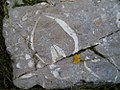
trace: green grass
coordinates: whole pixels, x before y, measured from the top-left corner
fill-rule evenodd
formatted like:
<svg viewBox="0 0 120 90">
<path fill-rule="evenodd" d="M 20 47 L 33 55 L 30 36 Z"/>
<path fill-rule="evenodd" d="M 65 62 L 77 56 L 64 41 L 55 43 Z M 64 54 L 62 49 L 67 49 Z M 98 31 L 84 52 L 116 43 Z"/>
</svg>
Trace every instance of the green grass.
<svg viewBox="0 0 120 90">
<path fill-rule="evenodd" d="M 18 0 L 14 0 L 14 3 L 13 8 L 23 6 L 27 6 L 31 5 L 31 6 L 36 4 L 39 3 L 44 2 L 48 3 L 47 0 L 22 0 L 23 4 L 19 4 Z"/>
<path fill-rule="evenodd" d="M 2 31 L 3 27 L 2 26 L 3 22 L 2 21 L 5 15 L 4 11 L 4 7 L 5 1 L 1 0 L 3 1 L 0 1 L 0 87 L 3 88 L 7 88 L 13 86 L 12 82 L 11 84 L 12 80 L 12 72 L 11 74 L 12 70 L 11 63 L 13 61 L 11 61 L 9 56 L 6 50 L 6 48 L 3 36 L 2 35 Z"/>
<path fill-rule="evenodd" d="M 1 0 L 0 3 L 0 90 L 21 90 L 23 89 L 19 89 L 13 85 L 12 78 L 12 68 L 11 63 L 12 65 L 12 59 L 11 61 L 10 56 L 6 50 L 5 41 L 3 37 L 2 32 L 3 26 L 2 28 L 3 23 L 3 21 L 2 23 L 4 17 L 7 16 L 8 18 L 7 14 L 7 10 L 5 9 L 6 5 L 6 4 L 5 0 Z M 80 87 L 79 85 L 77 86 L 75 86 L 68 89 L 70 90 L 120 90 L 120 84 L 108 84 L 100 86 L 98 86 L 94 87 L 93 84 L 89 83 L 88 85 L 86 84 L 84 84 L 84 85 Z M 33 5 L 39 2 L 37 1 L 39 0 L 31 0 L 31 3 L 30 1 L 29 3 L 30 0 L 24 0 L 25 5 Z M 36 86 L 28 90 L 46 90 L 44 89 L 43 88 L 39 86 Z"/>
<path fill-rule="evenodd" d="M 47 2 L 47 0 L 22 0 L 24 4 L 28 5 L 32 5 L 43 2 Z"/>
</svg>

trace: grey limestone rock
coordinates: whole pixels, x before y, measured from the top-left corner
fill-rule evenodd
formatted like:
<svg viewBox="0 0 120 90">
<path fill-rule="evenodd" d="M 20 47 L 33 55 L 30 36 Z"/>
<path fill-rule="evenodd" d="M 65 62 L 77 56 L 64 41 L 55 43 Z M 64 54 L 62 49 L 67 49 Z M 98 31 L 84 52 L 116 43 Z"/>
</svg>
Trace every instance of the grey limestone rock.
<svg viewBox="0 0 120 90">
<path fill-rule="evenodd" d="M 98 84 L 101 82 L 105 82 L 120 83 L 120 11 L 119 0 L 70 0 L 66 1 L 54 2 L 56 4 L 51 4 L 45 3 L 37 4 L 33 6 L 28 6 L 12 8 L 9 8 L 9 19 L 5 19 L 4 24 L 3 23 L 4 28 L 3 35 L 4 35 L 7 48 L 11 56 L 11 59 L 14 61 L 13 66 L 13 81 L 16 86 L 20 88 L 26 89 L 30 88 L 35 85 L 39 85 L 47 89 L 62 88 L 70 87 L 76 84 L 81 83 L 81 79 L 87 82 L 93 82 L 94 84 Z"/>
</svg>

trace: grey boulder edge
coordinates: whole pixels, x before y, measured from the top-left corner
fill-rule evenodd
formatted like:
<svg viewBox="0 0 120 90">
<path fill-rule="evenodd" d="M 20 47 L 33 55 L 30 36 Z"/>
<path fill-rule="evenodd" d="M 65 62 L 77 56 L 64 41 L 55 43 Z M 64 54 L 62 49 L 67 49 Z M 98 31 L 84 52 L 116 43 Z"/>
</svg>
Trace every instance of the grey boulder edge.
<svg viewBox="0 0 120 90">
<path fill-rule="evenodd" d="M 3 34 L 5 38 L 5 42 L 8 50 L 11 56 L 11 59 L 14 61 L 13 66 L 13 81 L 16 86 L 20 88 L 27 89 L 32 87 L 35 85 L 39 85 L 47 89 L 62 88 L 70 87 L 76 84 L 80 83 L 81 79 L 87 82 L 94 82 L 94 84 L 98 84 L 100 82 L 105 82 L 120 83 L 120 29 L 120 20 L 119 1 L 108 1 L 104 0 L 100 1 L 94 0 L 75 0 L 77 1 L 55 2 L 54 1 L 55 6 L 43 3 L 32 6 L 18 7 L 9 9 L 9 14 L 10 18 L 4 21 L 4 29 Z M 80 59 L 85 61 L 76 64 L 73 63 L 73 57 L 78 52 L 81 58 Z"/>
</svg>

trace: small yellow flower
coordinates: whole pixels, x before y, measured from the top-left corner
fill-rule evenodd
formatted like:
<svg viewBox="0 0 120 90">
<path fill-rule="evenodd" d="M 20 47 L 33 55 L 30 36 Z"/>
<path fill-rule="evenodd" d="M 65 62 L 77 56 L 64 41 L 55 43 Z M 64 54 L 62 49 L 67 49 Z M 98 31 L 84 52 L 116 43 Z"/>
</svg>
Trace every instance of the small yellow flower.
<svg viewBox="0 0 120 90">
<path fill-rule="evenodd" d="M 72 60 L 73 64 L 77 64 L 80 63 L 80 55 L 79 54 L 75 54 L 73 57 L 73 62 Z"/>
</svg>

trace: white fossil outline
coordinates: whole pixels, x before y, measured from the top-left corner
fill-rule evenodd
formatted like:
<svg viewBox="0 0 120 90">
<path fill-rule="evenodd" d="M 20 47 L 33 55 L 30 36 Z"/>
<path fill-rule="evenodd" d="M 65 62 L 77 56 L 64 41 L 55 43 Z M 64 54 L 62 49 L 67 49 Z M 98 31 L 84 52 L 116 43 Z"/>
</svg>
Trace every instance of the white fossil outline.
<svg viewBox="0 0 120 90">
<path fill-rule="evenodd" d="M 61 77 L 59 72 L 61 68 L 60 69 L 59 65 L 52 64 L 50 65 L 49 66 L 50 70 L 51 68 L 51 73 L 52 73 L 54 77 L 60 80 L 64 80 L 70 78 L 70 76 L 62 77 Z"/>
<path fill-rule="evenodd" d="M 57 45 L 53 45 L 52 47 L 51 45 L 51 53 L 53 62 L 51 63 L 55 63 L 56 62 L 58 58 L 60 56 L 65 57 L 66 57 L 66 55 L 64 51 L 59 47 Z M 58 56 L 58 53 L 60 55 Z"/>
<path fill-rule="evenodd" d="M 69 25 L 66 24 L 68 23 L 66 23 L 62 20 L 57 18 L 51 17 L 53 16 L 47 16 L 47 15 L 45 16 L 51 19 L 54 19 L 63 29 L 69 36 L 73 38 L 75 44 L 75 48 L 73 52 L 73 54 L 77 52 L 78 52 L 79 48 L 78 43 L 78 38 L 75 32 L 73 32 L 75 31 L 71 29 Z M 52 59 L 52 63 L 50 64 L 54 64 L 56 62 L 58 57 L 60 57 L 57 55 L 63 56 L 61 57 L 66 57 L 65 53 L 64 52 L 61 48 L 56 45 L 52 45 L 54 46 L 51 46 L 51 51 Z M 31 49 L 35 52 L 34 44 L 33 40 L 34 42 L 34 33 L 36 29 L 38 23 L 40 19 L 40 17 L 38 17 L 37 21 L 36 21 L 31 33 L 30 44 Z M 57 68 L 53 71 L 50 72 L 58 79 L 66 79 L 70 77 L 63 77 L 63 78 L 59 75 L 58 71 L 59 73 L 60 68 Z M 48 64 L 36 53 L 35 54 L 39 59 L 43 64 L 44 62 L 44 65 Z M 39 61 L 37 64 L 37 67 L 42 68 L 41 64 Z"/>
<path fill-rule="evenodd" d="M 47 15 L 44 15 L 47 17 L 56 21 L 62 28 L 74 41 L 75 45 L 75 50 L 74 48 L 73 54 L 77 52 L 78 52 L 79 48 L 78 43 L 78 38 L 75 32 L 74 33 L 74 29 L 73 31 L 70 26 L 64 21 L 60 19 Z M 52 45 L 54 46 L 51 46 L 51 51 L 53 63 L 55 63 L 58 57 L 58 54 L 61 56 L 65 57 L 66 56 L 64 52 L 61 48 L 56 45 Z M 59 74 L 59 70 L 62 68 L 57 68 L 53 71 L 50 72 L 54 75 L 55 78 L 60 79 L 66 79 L 71 77 L 64 77 L 62 78 Z"/>
<path fill-rule="evenodd" d="M 38 23 L 40 19 L 40 17 L 38 17 L 37 21 L 36 21 L 31 33 L 30 42 L 30 46 L 33 52 L 35 52 L 34 43 L 33 44 L 34 40 L 34 33 L 36 29 Z M 37 54 L 39 53 L 35 53 L 36 57 L 38 57 L 38 58 L 42 63 L 46 65 L 48 63 L 44 62 L 44 60 Z"/>
<path fill-rule="evenodd" d="M 72 40 L 73 39 L 75 44 L 75 48 L 73 52 L 74 55 L 77 51 L 78 53 L 79 48 L 78 43 L 78 38 L 76 34 L 65 21 L 62 20 L 51 16 L 45 15 L 47 17 L 56 21 L 62 28 L 71 38 L 72 36 Z M 51 46 L 51 50 L 52 60 L 53 61 L 50 65 L 54 64 L 57 60 L 58 56 L 59 58 L 58 54 L 61 56 L 66 57 L 65 53 L 64 52 L 61 48 L 56 45 L 52 45 L 54 46 Z M 35 52 L 34 44 L 33 39 L 34 41 L 34 33 L 36 29 L 38 23 L 40 19 L 40 17 L 37 18 L 39 19 L 37 19 L 33 28 L 31 32 L 30 42 L 30 46 L 33 52 L 34 51 Z M 63 77 L 63 78 L 58 74 L 60 73 L 58 73 L 61 68 L 57 67 L 59 68 L 57 68 L 53 71 L 50 72 L 58 79 L 66 79 L 70 77 Z M 48 64 L 37 54 L 39 53 L 35 53 L 36 57 L 39 57 L 37 58 L 41 61 L 37 63 L 37 66 L 40 68 L 42 68 L 41 64 L 42 62 L 45 66 L 46 65 Z M 100 79 L 100 77 L 89 68 L 87 66 L 85 61 L 84 64 L 85 67 L 91 74 Z M 27 77 L 25 76 L 24 76 L 20 78 L 25 78 L 33 76 L 30 74 L 29 73 Z"/>
<path fill-rule="evenodd" d="M 47 15 L 44 15 L 47 17 L 56 21 L 62 28 L 71 38 L 72 36 L 72 40 L 73 39 L 75 44 L 75 48 L 73 52 L 73 54 L 77 52 L 78 52 L 79 48 L 78 43 L 78 38 L 75 32 L 74 33 L 74 29 L 73 31 L 68 24 L 64 21 L 60 19 Z M 65 57 L 66 56 L 64 52 L 61 48 L 56 45 L 55 45 L 51 46 L 51 48 L 52 61 L 54 61 L 50 64 L 54 64 L 57 60 L 58 56 L 58 54 L 61 56 Z M 40 17 L 39 17 L 34 26 L 31 34 L 31 40 L 30 38 L 31 44 L 31 48 L 34 52 L 35 51 L 33 43 L 35 29 L 36 29 L 38 22 L 40 19 Z M 57 68 L 56 70 L 55 68 L 55 71 L 50 72 L 56 77 L 59 79 L 64 79 L 66 78 L 61 78 L 58 72 L 60 69 L 61 68 Z M 84 64 L 84 65 L 87 70 L 93 75 L 99 79 L 101 78 L 89 68 L 87 66 L 85 61 Z M 46 65 L 48 63 L 44 62 L 44 61 L 36 52 L 36 56 L 40 59 L 39 60 Z M 42 64 L 38 63 L 39 65 L 39 68 L 42 68 L 42 66 L 40 66 Z"/>
<path fill-rule="evenodd" d="M 66 24 L 68 23 L 66 23 L 62 20 L 51 16 L 45 15 L 47 17 L 56 21 L 63 29 L 69 36 L 73 38 L 75 44 L 75 48 L 73 52 L 73 54 L 77 52 L 78 52 L 79 48 L 78 43 L 78 38 L 75 32 L 73 32 L 75 31 L 71 29 L 69 25 Z M 65 57 L 66 56 L 64 52 L 61 48 L 56 45 L 54 45 L 52 46 L 51 47 L 52 60 L 53 62 L 51 63 L 55 63 L 57 58 L 58 58 L 58 55 L 56 54 L 58 54 L 63 57 Z M 33 40 L 34 42 L 34 33 L 36 29 L 38 23 L 40 19 L 40 17 L 38 17 L 37 21 L 36 21 L 34 26 L 31 32 L 30 42 L 30 46 L 33 52 L 34 51 L 35 52 L 34 44 Z M 36 57 L 38 57 L 39 61 L 39 68 L 40 66 L 42 69 L 42 65 L 41 67 L 40 64 L 41 66 L 40 61 L 42 64 L 43 63 L 44 65 L 48 65 L 47 64 L 38 54 L 39 53 L 35 53 Z M 55 55 L 57 56 L 54 56 Z"/>
<path fill-rule="evenodd" d="M 84 65 L 87 71 L 89 72 L 94 76 L 99 79 L 101 78 L 92 70 L 92 69 L 88 67 L 86 62 L 84 62 Z M 87 60 L 88 59 L 89 60 L 90 59 L 87 55 L 85 59 Z"/>
<path fill-rule="evenodd" d="M 54 77 L 58 79 L 63 80 L 70 78 L 69 76 L 63 77 L 60 76 L 59 72 L 61 68 L 57 68 L 53 71 L 50 72 L 54 75 Z"/>
<path fill-rule="evenodd" d="M 101 78 L 87 66 L 86 62 L 84 62 L 84 65 L 87 70 L 94 76 L 99 79 Z"/>
<path fill-rule="evenodd" d="M 67 34 L 71 37 L 73 38 L 71 39 L 73 39 L 75 44 L 75 48 L 73 54 L 77 52 L 78 52 L 79 48 L 78 43 L 78 38 L 76 34 L 72 28 L 64 21 L 58 18 L 53 17 L 48 15 L 45 15 L 45 16 L 54 20 L 58 23 Z"/>
</svg>

